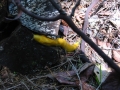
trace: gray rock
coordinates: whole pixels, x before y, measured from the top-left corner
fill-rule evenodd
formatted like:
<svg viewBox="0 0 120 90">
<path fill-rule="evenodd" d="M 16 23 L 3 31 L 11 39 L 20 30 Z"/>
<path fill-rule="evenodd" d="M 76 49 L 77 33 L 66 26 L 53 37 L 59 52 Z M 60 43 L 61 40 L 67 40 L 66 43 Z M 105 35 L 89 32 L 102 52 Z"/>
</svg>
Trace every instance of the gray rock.
<svg viewBox="0 0 120 90">
<path fill-rule="evenodd" d="M 46 33 L 58 35 L 59 26 L 60 24 L 60 20 L 53 22 L 40 21 L 29 16 L 24 13 L 23 13 L 21 17 L 20 16 L 20 20 L 22 24 L 22 25 L 30 29 L 30 30 L 37 31 L 35 30 L 39 31 L 46 32 Z M 47 17 L 51 17 L 55 16 L 59 14 L 58 12 L 51 4 L 48 0 L 21 0 L 22 5 L 29 11 L 30 11 L 35 14 L 41 16 Z M 11 15 L 17 15 L 17 8 L 12 2 L 9 6 L 9 11 Z"/>
</svg>

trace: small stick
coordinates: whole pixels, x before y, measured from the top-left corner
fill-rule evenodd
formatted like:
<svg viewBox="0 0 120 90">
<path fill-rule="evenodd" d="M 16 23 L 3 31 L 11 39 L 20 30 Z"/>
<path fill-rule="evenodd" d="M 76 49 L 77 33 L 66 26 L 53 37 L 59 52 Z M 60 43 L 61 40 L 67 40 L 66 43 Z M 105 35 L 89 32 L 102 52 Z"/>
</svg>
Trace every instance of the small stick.
<svg viewBox="0 0 120 90">
<path fill-rule="evenodd" d="M 30 90 L 24 82 L 20 82 L 28 89 L 26 90 Z"/>
<path fill-rule="evenodd" d="M 92 0 L 92 3 L 91 4 L 88 8 L 85 14 L 84 22 L 83 29 L 83 33 L 86 34 L 88 25 L 88 19 L 89 13 L 94 6 L 100 1 L 98 0 Z M 85 53 L 85 42 L 82 38 L 81 46 L 81 50 Z"/>
</svg>

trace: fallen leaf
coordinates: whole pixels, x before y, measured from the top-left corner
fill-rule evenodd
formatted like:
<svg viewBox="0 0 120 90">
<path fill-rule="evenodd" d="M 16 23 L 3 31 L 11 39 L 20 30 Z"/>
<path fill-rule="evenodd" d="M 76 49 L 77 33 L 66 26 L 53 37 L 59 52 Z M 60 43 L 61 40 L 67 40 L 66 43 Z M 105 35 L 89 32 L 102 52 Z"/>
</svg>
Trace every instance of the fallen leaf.
<svg viewBox="0 0 120 90">
<path fill-rule="evenodd" d="M 8 70 L 6 67 L 2 67 L 4 68 L 2 69 L 0 75 L 2 80 L 3 79 L 4 80 L 9 77 Z"/>
<path fill-rule="evenodd" d="M 91 66 L 84 71 L 82 72 L 80 76 L 82 81 L 85 82 L 87 81 L 91 74 L 92 75 L 94 72 L 94 65 Z"/>
<path fill-rule="evenodd" d="M 99 45 L 105 54 L 107 54 L 111 59 L 112 53 L 112 52 L 110 48 L 111 48 L 111 44 L 103 41 L 97 40 L 98 45 Z"/>
<path fill-rule="evenodd" d="M 63 20 L 61 21 L 64 26 L 68 26 L 68 24 Z"/>
<path fill-rule="evenodd" d="M 72 85 L 77 86 L 79 86 L 81 84 L 77 81 L 79 81 L 77 76 L 76 71 L 66 71 L 66 72 L 53 73 L 51 74 L 45 75 L 48 77 L 52 79 L 56 79 L 59 83 Z M 77 72 L 81 73 L 80 77 L 82 82 L 84 82 L 84 83 L 88 80 L 89 76 L 93 74 L 94 69 L 94 65 L 91 63 L 86 63 L 81 67 L 83 68 L 79 68 L 77 71 Z M 86 88 L 85 90 L 87 90 Z M 90 90 L 92 90 L 91 88 Z M 77 79 L 74 79 L 75 78 Z"/>
<path fill-rule="evenodd" d="M 65 77 L 59 76 L 58 75 L 54 77 L 61 83 L 64 84 L 75 85 L 76 87 L 76 83 L 75 82 L 69 81 L 69 79 Z"/>
<path fill-rule="evenodd" d="M 95 90 L 95 87 L 92 86 L 87 83 L 86 82 L 90 76 L 91 75 L 94 73 L 94 65 L 91 66 L 81 73 L 80 77 L 81 79 L 82 85 L 81 83 L 82 87 L 82 90 Z M 78 80 L 77 84 L 79 85 L 80 84 Z"/>
<path fill-rule="evenodd" d="M 57 79 L 60 83 L 71 84 L 67 81 L 71 80 L 71 77 L 75 75 L 76 75 L 75 71 L 66 71 L 64 72 L 54 73 L 46 75 L 48 77 L 52 79 L 56 78 L 54 79 Z"/>
<path fill-rule="evenodd" d="M 120 50 L 114 50 L 112 51 L 113 57 L 117 62 L 120 62 Z"/>
<path fill-rule="evenodd" d="M 111 47 L 111 44 L 109 43 L 98 40 L 97 41 L 99 46 L 100 46 L 105 49 L 107 49 Z"/>
<path fill-rule="evenodd" d="M 84 82 L 82 82 L 82 86 L 83 90 L 96 90 L 95 87 L 92 86 Z"/>
<path fill-rule="evenodd" d="M 94 64 L 92 63 L 88 63 L 86 62 L 82 67 L 81 69 L 81 67 L 78 69 L 79 73 L 83 72 L 84 71 L 88 68 Z"/>
<path fill-rule="evenodd" d="M 82 84 L 82 90 L 96 90 L 95 87 L 91 86 L 92 85 L 85 83 L 87 82 L 80 81 L 82 82 L 81 86 Z M 76 82 L 76 83 L 79 87 L 80 86 L 79 81 L 78 79 Z"/>
<path fill-rule="evenodd" d="M 63 72 L 57 73 L 57 76 L 68 77 L 75 75 L 76 75 L 75 72 L 76 71 L 65 71 L 67 72 Z"/>
<path fill-rule="evenodd" d="M 98 13 L 98 15 L 103 16 L 107 16 L 111 15 L 111 12 L 107 11 L 103 11 L 105 12 Z"/>
<path fill-rule="evenodd" d="M 120 23 L 119 25 L 120 19 L 119 20 L 120 16 L 120 12 L 118 8 L 117 9 L 115 13 L 112 17 L 111 19 L 110 17 L 110 21 L 114 24 L 115 27 L 116 25 L 117 29 L 120 29 Z"/>
</svg>

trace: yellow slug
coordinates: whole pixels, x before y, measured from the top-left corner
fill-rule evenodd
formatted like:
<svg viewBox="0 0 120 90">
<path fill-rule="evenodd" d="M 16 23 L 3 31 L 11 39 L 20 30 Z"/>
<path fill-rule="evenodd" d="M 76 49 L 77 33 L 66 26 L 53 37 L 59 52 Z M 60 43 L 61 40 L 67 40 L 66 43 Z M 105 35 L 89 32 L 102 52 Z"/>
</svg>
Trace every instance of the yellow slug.
<svg viewBox="0 0 120 90">
<path fill-rule="evenodd" d="M 42 44 L 48 46 L 59 46 L 63 48 L 68 52 L 71 52 L 77 49 L 79 45 L 79 42 L 77 42 L 73 44 L 72 45 L 67 42 L 65 42 L 67 41 L 61 38 L 53 39 L 47 37 L 43 35 L 38 35 L 34 34 L 33 39 Z"/>
</svg>

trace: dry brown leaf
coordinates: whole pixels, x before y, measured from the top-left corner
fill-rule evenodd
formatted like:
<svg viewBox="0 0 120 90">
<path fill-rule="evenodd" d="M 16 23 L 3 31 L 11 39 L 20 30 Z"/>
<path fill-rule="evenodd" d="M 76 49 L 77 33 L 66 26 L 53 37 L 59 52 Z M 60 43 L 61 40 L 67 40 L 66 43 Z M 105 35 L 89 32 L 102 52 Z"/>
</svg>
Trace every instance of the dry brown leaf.
<svg viewBox="0 0 120 90">
<path fill-rule="evenodd" d="M 92 75 L 94 72 L 94 66 L 90 66 L 90 67 L 86 69 L 86 70 L 82 72 L 80 76 L 82 81 L 85 82 L 87 81 L 91 74 Z"/>
<path fill-rule="evenodd" d="M 59 83 L 72 85 L 78 86 L 76 84 L 76 82 L 69 81 L 69 78 L 68 78 L 61 76 L 56 75 L 55 77 L 59 82 Z"/>
<path fill-rule="evenodd" d="M 111 44 L 109 43 L 98 40 L 97 41 L 98 45 L 102 48 L 104 53 L 107 54 L 111 59 L 112 53 L 110 52 L 113 52 L 109 49 L 111 48 Z"/>
<path fill-rule="evenodd" d="M 86 62 L 82 67 L 82 68 L 79 69 L 79 71 L 80 73 L 84 71 L 93 65 L 95 64 Z"/>
<path fill-rule="evenodd" d="M 2 80 L 3 79 L 4 80 L 9 77 L 8 70 L 6 67 L 2 67 L 4 68 L 2 69 L 0 75 Z"/>
<path fill-rule="evenodd" d="M 70 77 L 77 74 L 75 74 L 75 71 L 67 71 L 65 72 L 60 72 L 56 74 L 56 76 L 60 76 L 65 78 Z"/>
<path fill-rule="evenodd" d="M 99 46 L 100 46 L 105 49 L 107 49 L 111 47 L 111 44 L 109 43 L 98 40 L 97 41 Z"/>
<path fill-rule="evenodd" d="M 62 84 L 69 84 L 69 85 L 79 86 L 80 84 L 77 81 L 80 81 L 78 80 L 76 81 L 76 79 L 78 79 L 77 75 L 75 71 L 66 71 L 66 72 L 52 73 L 52 74 L 49 74 L 45 76 L 49 77 L 49 78 L 54 79 L 55 78 L 59 83 L 62 83 Z M 81 73 L 80 77 L 81 77 L 81 81 L 85 83 L 87 81 L 90 75 L 92 75 L 94 70 L 94 67 L 92 63 L 87 63 L 83 67 L 78 70 L 80 74 Z M 76 79 L 73 79 L 73 78 L 76 78 Z M 88 84 L 85 84 L 89 86 Z M 89 90 L 92 90 L 92 89 L 89 89 Z M 81 70 L 80 69 L 81 69 Z M 83 89 L 84 90 L 84 89 Z M 86 90 L 86 89 L 85 90 Z"/>
<path fill-rule="evenodd" d="M 100 13 L 97 13 L 102 16 L 107 16 L 111 15 L 111 12 L 109 11 L 104 11 Z"/>
<path fill-rule="evenodd" d="M 120 50 L 114 50 L 112 51 L 113 57 L 117 62 L 120 62 Z"/>
<path fill-rule="evenodd" d="M 84 82 L 83 81 L 82 86 L 83 90 L 96 90 L 95 87 L 92 86 Z"/>
<path fill-rule="evenodd" d="M 81 81 L 82 83 L 82 90 L 96 90 L 95 87 L 94 87 L 90 85 L 85 82 Z M 76 83 L 79 87 L 79 81 L 77 79 Z"/>
<path fill-rule="evenodd" d="M 64 26 L 68 26 L 68 24 L 63 20 L 61 21 Z"/>
</svg>

